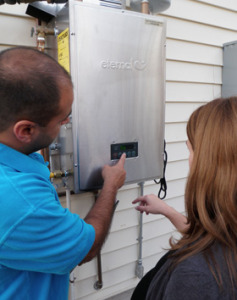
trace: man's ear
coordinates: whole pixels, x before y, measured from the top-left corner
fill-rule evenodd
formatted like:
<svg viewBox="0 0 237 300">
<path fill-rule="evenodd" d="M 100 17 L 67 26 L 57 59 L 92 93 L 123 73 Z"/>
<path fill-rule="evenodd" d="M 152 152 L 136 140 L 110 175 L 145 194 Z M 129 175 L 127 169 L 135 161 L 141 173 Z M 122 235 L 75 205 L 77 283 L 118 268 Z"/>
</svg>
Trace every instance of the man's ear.
<svg viewBox="0 0 237 300">
<path fill-rule="evenodd" d="M 15 137 L 21 142 L 29 144 L 34 138 L 35 137 L 38 126 L 36 123 L 26 120 L 22 120 L 15 123 L 13 130 Z"/>
</svg>

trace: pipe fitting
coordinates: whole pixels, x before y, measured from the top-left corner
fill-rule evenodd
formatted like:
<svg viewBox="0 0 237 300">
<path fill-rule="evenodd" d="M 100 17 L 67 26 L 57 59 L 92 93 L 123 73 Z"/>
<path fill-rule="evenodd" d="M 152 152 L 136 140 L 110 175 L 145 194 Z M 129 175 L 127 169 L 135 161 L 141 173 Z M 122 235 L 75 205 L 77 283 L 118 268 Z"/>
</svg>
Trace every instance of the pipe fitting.
<svg viewBox="0 0 237 300">
<path fill-rule="evenodd" d="M 56 151 L 60 150 L 62 146 L 61 145 L 60 143 L 54 143 L 52 144 L 51 144 L 49 148 L 51 149 L 49 150 L 55 150 Z"/>
<path fill-rule="evenodd" d="M 73 172 L 70 170 L 63 170 L 65 171 L 59 170 L 55 170 L 54 172 L 50 172 L 50 178 L 59 178 L 72 176 Z"/>
<path fill-rule="evenodd" d="M 98 281 L 97 280 L 94 284 L 94 289 L 97 290 L 101 289 L 103 287 L 103 283 Z"/>
<path fill-rule="evenodd" d="M 147 14 L 149 14 L 149 1 L 147 0 L 142 0 L 141 3 L 141 12 Z"/>
<path fill-rule="evenodd" d="M 43 32 L 39 32 L 37 35 L 37 48 L 40 52 L 44 52 L 45 46 L 45 33 Z"/>
</svg>

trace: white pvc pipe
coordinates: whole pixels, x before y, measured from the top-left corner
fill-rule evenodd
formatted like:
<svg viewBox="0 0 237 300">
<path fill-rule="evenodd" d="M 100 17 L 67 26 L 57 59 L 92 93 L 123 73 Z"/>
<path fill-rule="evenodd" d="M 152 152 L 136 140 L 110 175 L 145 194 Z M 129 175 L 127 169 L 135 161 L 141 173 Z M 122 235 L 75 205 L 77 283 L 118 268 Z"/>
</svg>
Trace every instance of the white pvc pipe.
<svg viewBox="0 0 237 300">
<path fill-rule="evenodd" d="M 70 194 L 70 192 L 69 188 L 66 188 L 66 206 L 70 211 L 71 207 Z"/>
</svg>

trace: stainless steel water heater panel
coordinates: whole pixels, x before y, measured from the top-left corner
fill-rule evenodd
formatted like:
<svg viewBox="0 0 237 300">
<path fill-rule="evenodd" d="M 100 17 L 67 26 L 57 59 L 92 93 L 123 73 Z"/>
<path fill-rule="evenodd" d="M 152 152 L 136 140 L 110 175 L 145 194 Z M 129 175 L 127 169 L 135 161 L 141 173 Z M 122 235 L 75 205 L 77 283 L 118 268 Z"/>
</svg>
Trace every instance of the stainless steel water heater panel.
<svg viewBox="0 0 237 300">
<path fill-rule="evenodd" d="M 127 174 L 126 183 L 133 183 L 161 177 L 163 170 L 165 100 L 165 24 L 159 17 L 121 10 L 106 8 L 94 5 L 90 5 L 75 1 L 70 4 L 70 38 L 71 72 L 74 83 L 75 93 L 72 115 L 72 121 L 74 148 L 74 166 L 75 192 L 86 190 L 99 189 L 102 185 L 101 170 L 104 164 L 114 164 L 124 151 L 127 156 L 125 166 Z"/>
</svg>

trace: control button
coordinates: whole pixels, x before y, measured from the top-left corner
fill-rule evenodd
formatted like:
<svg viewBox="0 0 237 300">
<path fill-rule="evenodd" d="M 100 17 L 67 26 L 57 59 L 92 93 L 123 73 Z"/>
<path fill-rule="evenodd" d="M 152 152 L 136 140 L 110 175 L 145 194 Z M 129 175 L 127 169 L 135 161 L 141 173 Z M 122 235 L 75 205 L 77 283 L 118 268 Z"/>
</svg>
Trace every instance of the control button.
<svg viewBox="0 0 237 300">
<path fill-rule="evenodd" d="M 119 159 L 122 155 L 122 153 L 125 153 L 127 158 L 136 157 L 138 156 L 138 142 L 128 142 L 130 143 L 125 143 L 111 144 L 110 147 L 110 156 L 112 160 Z"/>
<path fill-rule="evenodd" d="M 117 159 L 118 157 L 118 153 L 116 152 L 114 153 L 113 154 L 113 159 Z"/>
</svg>

